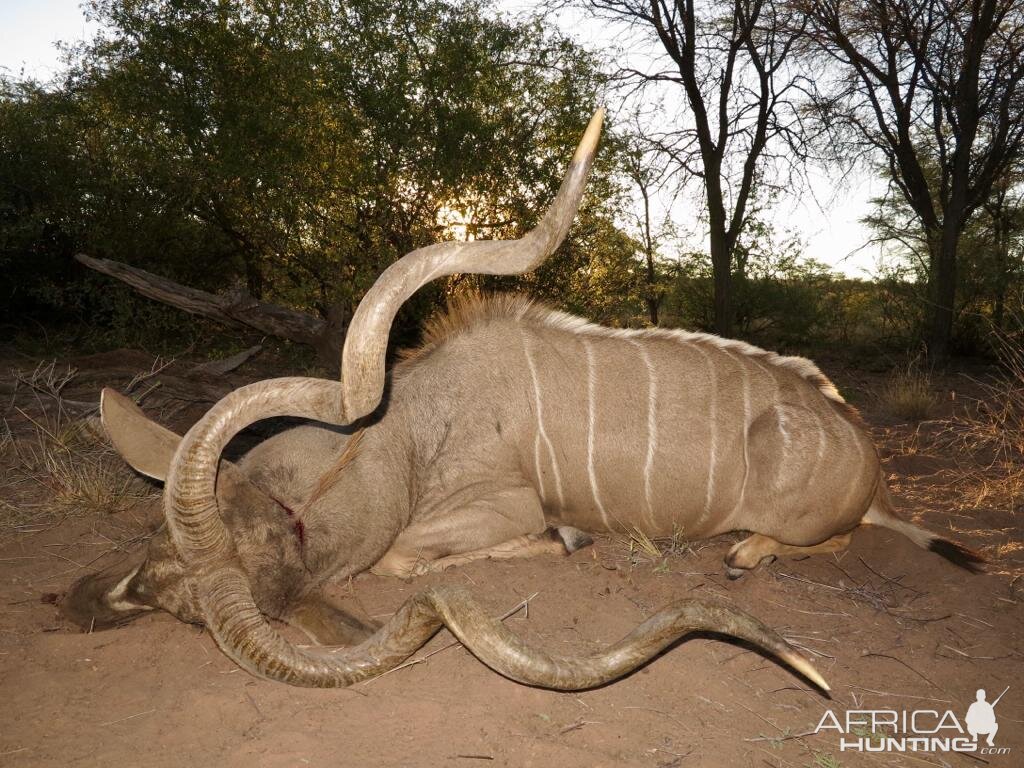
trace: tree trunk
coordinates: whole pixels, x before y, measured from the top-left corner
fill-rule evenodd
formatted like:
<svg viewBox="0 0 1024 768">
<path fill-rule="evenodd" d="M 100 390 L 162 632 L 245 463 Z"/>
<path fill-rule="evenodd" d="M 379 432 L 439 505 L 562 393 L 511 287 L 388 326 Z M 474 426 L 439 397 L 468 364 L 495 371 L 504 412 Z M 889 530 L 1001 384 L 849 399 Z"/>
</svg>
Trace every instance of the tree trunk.
<svg viewBox="0 0 1024 768">
<path fill-rule="evenodd" d="M 732 245 L 727 231 L 724 199 L 720 181 L 718 163 L 704 163 L 710 166 L 706 180 L 706 190 L 709 218 L 710 257 L 712 262 L 713 278 L 714 330 L 718 335 L 728 338 L 733 335 L 734 317 L 732 286 Z"/>
<path fill-rule="evenodd" d="M 656 327 L 659 323 L 659 302 L 656 297 L 649 295 L 645 297 L 648 313 L 648 318 L 651 325 Z"/>
<path fill-rule="evenodd" d="M 348 313 L 339 308 L 332 308 L 327 321 L 299 311 L 273 304 L 261 303 L 244 293 L 236 295 L 217 295 L 186 286 L 138 268 L 108 259 L 99 259 L 76 253 L 75 259 L 89 268 L 122 281 L 144 296 L 178 308 L 191 314 L 202 316 L 233 327 L 248 327 L 269 335 L 311 346 L 316 350 L 319 359 L 330 371 L 336 372 L 340 365 L 340 354 L 348 319 Z"/>
<path fill-rule="evenodd" d="M 713 269 L 715 333 L 723 337 L 731 337 L 733 330 L 733 311 L 730 254 L 722 238 L 716 238 L 713 234 L 711 244 L 711 256 Z"/>
<path fill-rule="evenodd" d="M 1006 279 L 1000 281 L 997 287 L 997 294 L 995 298 L 993 314 L 993 323 L 996 330 L 1001 332 L 1003 330 L 1005 310 Z"/>
<path fill-rule="evenodd" d="M 650 202 L 647 189 L 641 186 L 644 206 L 644 244 L 646 275 L 646 287 L 645 301 L 647 306 L 649 321 L 653 327 L 659 325 L 659 307 L 662 300 L 657 294 L 655 259 L 655 248 L 651 230 Z"/>
<path fill-rule="evenodd" d="M 996 211 L 990 212 L 993 222 L 995 248 L 997 257 L 996 280 L 993 315 L 992 321 L 997 331 L 1002 331 L 1005 311 L 1005 301 L 1009 276 L 1009 247 L 1010 241 L 1005 220 L 1005 210 L 1001 205 Z"/>
<path fill-rule="evenodd" d="M 648 240 L 645 257 L 646 265 L 646 289 L 644 298 L 647 306 L 649 321 L 651 325 L 655 327 L 659 325 L 659 310 L 661 302 L 661 298 L 658 294 L 657 277 L 654 260 L 653 248 Z"/>
<path fill-rule="evenodd" d="M 929 311 L 927 340 L 929 357 L 941 362 L 949 357 L 953 323 L 956 288 L 956 264 L 959 228 L 956 224 L 956 217 L 947 215 L 941 231 L 936 238 L 931 238 L 932 263 L 929 285 Z"/>
</svg>

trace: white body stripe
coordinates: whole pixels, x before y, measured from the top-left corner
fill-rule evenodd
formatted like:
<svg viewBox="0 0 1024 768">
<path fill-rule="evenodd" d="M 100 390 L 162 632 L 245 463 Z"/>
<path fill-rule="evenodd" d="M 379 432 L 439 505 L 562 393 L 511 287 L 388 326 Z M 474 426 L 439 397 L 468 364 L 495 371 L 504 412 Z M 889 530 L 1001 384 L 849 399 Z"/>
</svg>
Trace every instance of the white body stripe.
<svg viewBox="0 0 1024 768">
<path fill-rule="evenodd" d="M 696 524 L 698 530 L 710 515 L 714 496 L 714 484 L 717 459 L 717 378 L 712 360 L 700 343 L 691 344 L 699 352 L 706 362 L 709 376 L 709 389 L 710 395 L 708 407 L 708 421 L 710 428 L 708 472 L 704 508 Z"/>
<path fill-rule="evenodd" d="M 657 420 L 656 416 L 657 400 L 657 385 L 655 368 L 646 347 L 636 339 L 628 339 L 638 349 L 643 360 L 648 377 L 647 439 L 647 448 L 643 475 L 644 485 L 645 512 L 648 523 L 653 530 L 655 524 L 653 509 L 651 480 L 652 476 L 654 459 L 657 448 Z"/>
<path fill-rule="evenodd" d="M 535 471 L 538 483 L 538 491 L 542 504 L 546 504 L 546 498 L 545 487 L 541 469 L 540 459 L 541 437 L 541 430 L 538 428 L 535 435 L 534 451 L 535 465 Z"/>
<path fill-rule="evenodd" d="M 535 364 L 530 354 L 529 345 L 526 333 L 522 332 L 522 337 L 524 350 L 534 389 L 537 418 L 537 437 L 544 442 L 548 451 L 555 483 L 559 507 L 564 509 L 565 504 L 559 469 L 553 445 L 547 434 L 544 426 L 542 401 L 539 380 Z M 543 488 L 539 455 L 539 444 L 535 453 L 536 461 L 536 469 L 539 481 Z"/>
<path fill-rule="evenodd" d="M 601 500 L 598 487 L 594 461 L 595 445 L 596 410 L 596 372 L 592 344 L 584 337 L 582 341 L 585 350 L 587 361 L 588 422 L 587 455 L 588 471 L 592 494 L 594 502 L 601 516 L 604 526 L 610 529 L 607 513 Z"/>
<path fill-rule="evenodd" d="M 777 407 L 776 412 L 779 427 L 783 440 L 783 460 L 785 460 L 785 455 L 788 454 L 792 438 L 787 428 L 787 424 L 785 414 L 785 410 Z"/>
<path fill-rule="evenodd" d="M 124 598 L 128 585 L 138 572 L 141 565 L 132 570 L 108 592 L 106 598 L 108 606 L 113 610 L 122 611 L 149 610 L 150 606 L 134 603 Z"/>
<path fill-rule="evenodd" d="M 743 443 L 744 475 L 739 495 L 733 509 L 734 512 L 740 508 L 744 499 L 746 484 L 749 477 L 749 431 L 751 423 L 750 380 L 749 372 L 744 364 L 744 360 L 736 355 L 733 351 L 729 350 L 728 354 L 739 362 L 742 382 L 743 402 Z"/>
<path fill-rule="evenodd" d="M 816 410 L 812 409 L 807 409 L 814 415 L 817 428 L 816 439 L 816 454 L 814 462 L 808 473 L 809 478 L 816 478 L 819 467 L 824 456 L 824 452 L 827 442 L 824 427 Z M 804 392 L 798 388 L 797 393 L 802 407 L 806 408 L 806 398 Z"/>
</svg>

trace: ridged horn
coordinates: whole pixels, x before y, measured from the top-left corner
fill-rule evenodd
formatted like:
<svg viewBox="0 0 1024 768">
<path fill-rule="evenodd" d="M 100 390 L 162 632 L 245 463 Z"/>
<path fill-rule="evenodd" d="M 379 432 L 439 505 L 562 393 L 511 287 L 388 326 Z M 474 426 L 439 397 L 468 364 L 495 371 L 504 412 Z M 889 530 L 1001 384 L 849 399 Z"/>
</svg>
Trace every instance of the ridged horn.
<svg viewBox="0 0 1024 768">
<path fill-rule="evenodd" d="M 341 375 L 344 411 L 348 420 L 353 421 L 373 411 L 381 400 L 385 378 L 385 361 L 389 332 L 398 309 L 420 287 L 439 277 L 460 273 L 507 275 L 525 273 L 537 267 L 556 250 L 565 237 L 579 206 L 587 177 L 593 162 L 605 114 L 604 108 L 599 108 L 593 116 L 576 150 L 556 197 L 537 226 L 520 239 L 505 241 L 443 242 L 413 251 L 388 267 L 361 300 L 346 335 L 341 360 Z"/>
</svg>

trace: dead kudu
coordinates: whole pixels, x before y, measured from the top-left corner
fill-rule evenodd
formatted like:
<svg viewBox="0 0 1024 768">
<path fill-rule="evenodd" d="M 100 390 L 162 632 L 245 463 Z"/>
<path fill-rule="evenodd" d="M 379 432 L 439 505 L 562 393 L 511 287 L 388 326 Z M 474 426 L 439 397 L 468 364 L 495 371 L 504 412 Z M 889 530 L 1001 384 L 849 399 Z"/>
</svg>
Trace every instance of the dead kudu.
<svg viewBox="0 0 1024 768">
<path fill-rule="evenodd" d="M 559 657 L 527 646 L 459 589 L 435 586 L 414 596 L 381 628 L 368 627 L 325 604 L 320 587 L 364 571 L 409 576 L 473 560 L 570 551 L 588 542 L 582 531 L 641 531 L 651 537 L 681 533 L 692 540 L 738 529 L 753 532 L 725 556 L 732 573 L 755 567 L 766 556 L 841 550 L 858 524 L 886 525 L 968 567 L 976 561 L 971 553 L 894 516 L 875 450 L 853 412 L 814 364 L 705 334 L 663 330 L 609 330 L 511 296 L 463 301 L 429 326 L 424 345 L 384 375 L 388 331 L 399 305 L 428 280 L 455 273 L 513 274 L 534 269 L 560 244 L 575 213 L 598 141 L 603 111 L 592 119 L 553 204 L 537 228 L 517 242 L 440 243 L 411 253 L 385 271 L 356 311 L 342 354 L 342 381 L 286 377 L 255 383 L 229 394 L 182 438 L 147 419 L 131 401 L 107 389 L 102 404 L 103 421 L 115 446 L 136 470 L 165 482 L 166 528 L 152 539 L 145 562 L 126 571 L 88 576 L 73 586 L 62 606 L 82 627 L 114 625 L 144 610 L 159 608 L 207 626 L 224 652 L 252 673 L 299 686 L 344 686 L 391 669 L 444 625 L 485 664 L 513 680 L 562 690 L 597 686 L 635 669 L 688 631 L 706 630 L 741 638 L 779 657 L 825 689 L 825 682 L 810 664 L 773 631 L 740 610 L 703 600 L 684 600 L 663 609 L 610 648 L 584 657 Z M 219 459 L 228 440 L 258 419 L 299 416 L 317 423 L 287 430 L 254 448 L 237 466 Z M 321 643 L 350 646 L 330 652 L 295 647 L 278 633 L 264 616 L 290 621 Z"/>
</svg>

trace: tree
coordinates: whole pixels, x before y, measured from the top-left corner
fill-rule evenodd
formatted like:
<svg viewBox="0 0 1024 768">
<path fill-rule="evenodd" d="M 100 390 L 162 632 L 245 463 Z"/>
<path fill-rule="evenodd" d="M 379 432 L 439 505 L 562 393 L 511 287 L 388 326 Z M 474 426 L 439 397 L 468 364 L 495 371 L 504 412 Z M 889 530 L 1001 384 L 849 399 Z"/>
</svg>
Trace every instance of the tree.
<svg viewBox="0 0 1024 768">
<path fill-rule="evenodd" d="M 624 171 L 633 188 L 640 196 L 641 208 L 632 218 L 634 227 L 637 231 L 644 268 L 643 298 L 646 308 L 649 323 L 653 326 L 659 325 L 659 311 L 664 295 L 664 287 L 659 273 L 658 254 L 659 240 L 664 239 L 670 223 L 664 221 L 660 233 L 653 223 L 652 198 L 664 185 L 668 170 L 664 155 L 660 153 L 647 142 L 636 138 L 623 154 Z"/>
<path fill-rule="evenodd" d="M 629 84 L 672 85 L 671 100 L 681 91 L 686 100 L 669 117 L 675 128 L 651 133 L 679 176 L 700 178 L 704 187 L 714 283 L 714 326 L 718 333 L 730 336 L 734 321 L 732 274 L 736 244 L 746 223 L 747 205 L 756 179 L 768 180 L 767 167 L 786 168 L 802 153 L 803 140 L 798 101 L 809 80 L 788 67 L 800 23 L 783 3 L 772 0 L 609 0 L 578 0 L 601 17 L 627 24 L 668 56 L 668 66 L 652 71 L 625 68 L 619 75 Z"/>
<path fill-rule="evenodd" d="M 848 158 L 879 154 L 884 158 L 891 180 L 920 223 L 927 245 L 928 314 L 926 336 L 930 354 L 940 359 L 949 353 L 957 285 L 958 246 L 971 215 L 990 198 L 993 185 L 1020 158 L 1024 145 L 1024 6 L 1017 0 L 794 0 L 792 7 L 806 15 L 806 38 L 817 55 L 832 63 L 833 77 L 817 104 L 818 114 L 829 130 L 839 157 Z M 937 171 L 936 183 L 929 183 L 927 165 L 932 161 Z"/>
<path fill-rule="evenodd" d="M 16 318 L 51 291 L 52 283 L 45 284 L 33 279 L 39 272 L 64 274 L 69 265 L 77 226 L 73 217 L 76 182 L 81 174 L 81 166 L 73 151 L 74 104 L 63 94 L 50 93 L 33 81 L 13 82 L 0 78 L 0 272 L 5 276 L 0 293 L 0 317 Z"/>
<path fill-rule="evenodd" d="M 992 326 L 1001 331 L 1005 327 L 1008 299 L 1011 315 L 1021 309 L 1013 300 L 1014 292 L 1024 279 L 1024 182 L 1018 172 L 1002 176 L 994 182 L 989 198 L 979 207 L 961 230 L 957 251 L 958 264 L 954 322 L 959 348 L 973 349 Z M 929 238 L 919 219 L 904 197 L 891 192 L 873 201 L 875 210 L 863 221 L 874 230 L 878 242 L 886 244 L 895 260 L 886 267 L 891 272 L 899 272 L 902 267 L 910 281 L 905 284 L 919 306 L 928 306 L 928 278 L 930 263 Z M 938 185 L 939 172 L 933 159 L 927 158 L 923 168 L 929 184 L 933 189 Z"/>
<path fill-rule="evenodd" d="M 372 0 L 265 3 L 254 0 L 98 0 L 89 5 L 102 30 L 76 52 L 55 92 L 74 106 L 75 121 L 55 127 L 66 156 L 81 159 L 65 221 L 75 222 L 65 259 L 76 249 L 238 300 L 203 302 L 215 312 L 236 318 L 270 305 L 315 315 L 339 335 L 363 292 L 389 263 L 415 247 L 455 236 L 445 219 L 455 211 L 474 237 L 514 237 L 529 229 L 554 194 L 573 146 L 597 102 L 603 80 L 594 58 L 569 41 L 545 31 L 540 21 L 511 22 L 492 16 L 486 4 L 425 0 L 396 4 Z M 598 217 L 615 194 L 613 143 L 608 143 L 593 174 L 587 211 Z M 441 290 L 435 287 L 417 297 L 398 320 L 406 342 Z M 1 104 L 23 114 L 43 99 Z"/>
<path fill-rule="evenodd" d="M 989 278 L 993 289 L 992 322 L 997 331 L 1003 331 L 1005 326 L 1007 297 L 1012 286 L 1019 286 L 1024 278 L 1024 173 L 1018 171 L 1002 175 L 994 184 L 989 198 L 982 206 L 989 223 L 992 263 L 991 268 L 985 271 Z M 1014 308 L 1019 311 L 1023 308 L 1019 306 Z"/>
</svg>

